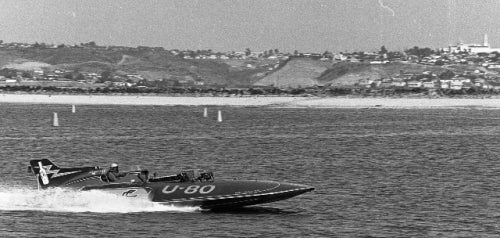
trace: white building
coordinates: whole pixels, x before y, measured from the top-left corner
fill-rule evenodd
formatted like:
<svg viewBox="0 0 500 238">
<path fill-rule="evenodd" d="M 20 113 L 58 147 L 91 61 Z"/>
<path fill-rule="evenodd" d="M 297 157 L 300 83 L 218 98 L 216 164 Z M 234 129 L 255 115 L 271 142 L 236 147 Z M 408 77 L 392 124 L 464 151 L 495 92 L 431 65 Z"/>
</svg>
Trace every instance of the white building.
<svg viewBox="0 0 500 238">
<path fill-rule="evenodd" d="M 442 50 L 449 52 L 450 53 L 455 53 L 464 52 L 477 54 L 478 53 L 485 53 L 500 52 L 500 48 L 491 48 L 488 42 L 488 37 L 486 33 L 484 36 L 483 43 L 481 44 L 470 44 L 458 43 L 458 44 L 454 46 L 449 46 L 446 50 L 446 48 Z"/>
</svg>

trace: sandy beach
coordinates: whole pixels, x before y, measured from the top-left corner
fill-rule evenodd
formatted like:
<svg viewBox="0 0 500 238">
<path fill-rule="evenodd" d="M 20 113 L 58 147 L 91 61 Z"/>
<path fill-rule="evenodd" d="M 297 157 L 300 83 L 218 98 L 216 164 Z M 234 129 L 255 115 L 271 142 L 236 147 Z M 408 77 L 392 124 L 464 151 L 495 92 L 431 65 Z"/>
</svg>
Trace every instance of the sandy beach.
<svg viewBox="0 0 500 238">
<path fill-rule="evenodd" d="M 344 98 L 330 97 L 326 98 L 318 97 L 232 97 L 179 97 L 157 96 L 95 95 L 44 95 L 22 94 L 2 94 L 0 97 L 0 103 L 43 104 L 64 104 L 87 105 L 156 105 L 173 106 L 177 105 L 194 106 L 256 106 L 279 107 L 299 107 L 322 108 L 419 108 L 423 109 L 428 108 L 471 108 L 500 109 L 500 98 L 494 98 L 481 99 L 447 98 L 428 99 L 424 98 Z"/>
</svg>

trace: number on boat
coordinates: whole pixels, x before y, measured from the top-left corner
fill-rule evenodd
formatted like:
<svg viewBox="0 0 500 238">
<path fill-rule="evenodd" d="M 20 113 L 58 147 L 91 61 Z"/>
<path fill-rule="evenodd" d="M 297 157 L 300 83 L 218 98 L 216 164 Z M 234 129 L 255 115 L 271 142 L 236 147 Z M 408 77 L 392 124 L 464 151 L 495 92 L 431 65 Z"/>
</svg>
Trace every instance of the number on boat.
<svg viewBox="0 0 500 238">
<path fill-rule="evenodd" d="M 215 186 L 213 185 L 206 185 L 202 187 L 201 187 L 199 191 L 200 194 L 207 194 L 211 192 L 215 189 Z"/>
<path fill-rule="evenodd" d="M 164 187 L 162 191 L 163 193 L 168 194 L 175 192 L 178 188 L 179 187 L 178 185 L 172 186 L 174 187 L 170 190 L 168 190 L 170 185 L 168 185 Z"/>
<path fill-rule="evenodd" d="M 184 193 L 187 194 L 192 194 L 196 193 L 205 194 L 211 193 L 215 188 L 215 185 L 209 185 L 201 186 L 201 187 L 198 185 L 190 185 L 184 189 Z M 182 190 L 183 188 L 176 185 L 172 187 L 169 186 L 171 185 L 166 185 L 162 190 L 162 191 L 164 194 L 168 194 L 173 193 L 179 189 Z"/>
</svg>

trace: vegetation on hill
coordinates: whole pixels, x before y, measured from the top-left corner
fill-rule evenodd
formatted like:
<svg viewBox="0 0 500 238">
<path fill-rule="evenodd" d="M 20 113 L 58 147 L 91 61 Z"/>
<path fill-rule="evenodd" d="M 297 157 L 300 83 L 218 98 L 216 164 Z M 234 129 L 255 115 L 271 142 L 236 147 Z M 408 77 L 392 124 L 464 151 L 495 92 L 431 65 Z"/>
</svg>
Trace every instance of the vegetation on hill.
<svg viewBox="0 0 500 238">
<path fill-rule="evenodd" d="M 329 69 L 325 71 L 318 77 L 318 81 L 324 85 L 349 86 L 356 84 L 360 79 L 368 79 L 389 78 L 399 74 L 418 74 L 426 71 L 430 71 L 438 73 L 444 72 L 447 69 L 437 66 L 416 64 L 410 63 L 398 63 L 396 62 L 388 64 L 374 64 L 355 62 L 341 62 L 332 65 Z"/>
<path fill-rule="evenodd" d="M 165 82 L 183 80 L 187 79 L 201 82 L 205 85 L 212 86 L 224 86 L 228 87 L 241 86 L 247 86 L 252 84 L 257 80 L 256 75 L 265 71 L 263 68 L 233 67 L 220 60 L 207 60 L 185 59 L 175 56 L 168 51 L 156 51 L 148 49 L 139 50 L 134 48 L 130 49 L 112 50 L 89 48 L 76 48 L 62 47 L 60 48 L 35 48 L 13 49 L 0 49 L 0 67 L 13 63 L 32 62 L 46 63 L 51 65 L 51 70 L 58 69 L 77 72 L 88 72 L 101 74 L 103 72 L 108 71 L 114 74 L 122 75 L 131 74 L 140 74 L 150 81 L 160 80 Z"/>
</svg>

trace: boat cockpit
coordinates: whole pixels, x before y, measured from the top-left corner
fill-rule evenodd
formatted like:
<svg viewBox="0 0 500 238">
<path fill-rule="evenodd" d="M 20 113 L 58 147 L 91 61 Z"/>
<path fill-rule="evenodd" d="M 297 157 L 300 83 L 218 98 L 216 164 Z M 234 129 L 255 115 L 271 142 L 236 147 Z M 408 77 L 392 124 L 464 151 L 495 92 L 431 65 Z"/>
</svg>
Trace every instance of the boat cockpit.
<svg viewBox="0 0 500 238">
<path fill-rule="evenodd" d="M 195 169 L 193 170 L 185 170 L 175 175 L 163 176 L 161 177 L 153 176 L 153 178 L 149 178 L 148 182 L 204 182 L 213 182 L 214 180 L 214 176 L 213 172 L 200 169 Z"/>
</svg>

